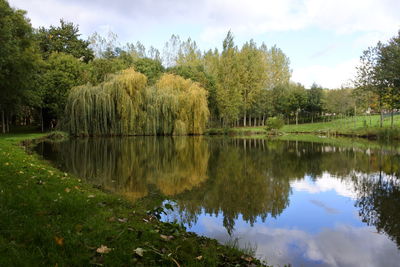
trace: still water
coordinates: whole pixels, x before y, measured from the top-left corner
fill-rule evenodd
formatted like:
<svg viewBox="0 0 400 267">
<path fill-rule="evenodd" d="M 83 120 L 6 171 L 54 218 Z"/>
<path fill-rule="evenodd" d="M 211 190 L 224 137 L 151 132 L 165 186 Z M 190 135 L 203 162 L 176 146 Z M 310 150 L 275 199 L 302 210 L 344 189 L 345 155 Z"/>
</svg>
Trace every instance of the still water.
<svg viewBox="0 0 400 267">
<path fill-rule="evenodd" d="M 373 144 L 364 148 L 334 146 L 326 143 L 256 139 L 238 139 L 218 137 L 211 138 L 201 137 L 131 137 L 117 138 L 74 139 L 59 143 L 41 143 L 36 150 L 64 170 L 84 178 L 89 182 L 116 193 L 134 201 L 154 193 L 164 195 L 176 208 L 162 219 L 183 222 L 188 230 L 216 239 L 223 243 L 236 242 L 242 247 L 253 250 L 258 258 L 267 260 L 268 264 L 280 266 L 290 263 L 294 266 L 400 266 L 400 156 L 395 148 Z"/>
</svg>

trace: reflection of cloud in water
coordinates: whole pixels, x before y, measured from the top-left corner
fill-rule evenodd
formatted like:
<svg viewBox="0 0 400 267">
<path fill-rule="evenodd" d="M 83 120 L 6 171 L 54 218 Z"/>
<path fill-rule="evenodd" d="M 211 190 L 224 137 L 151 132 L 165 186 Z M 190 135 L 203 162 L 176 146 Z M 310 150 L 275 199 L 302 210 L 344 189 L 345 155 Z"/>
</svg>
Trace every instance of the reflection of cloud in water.
<svg viewBox="0 0 400 267">
<path fill-rule="evenodd" d="M 314 183 L 311 179 L 307 178 L 300 180 L 295 181 L 290 184 L 292 188 L 297 191 L 305 191 L 312 194 L 320 193 L 329 191 L 334 190 L 337 194 L 342 196 L 347 197 L 354 199 L 356 198 L 356 193 L 352 186 L 352 182 L 348 181 L 348 182 L 334 177 L 329 174 L 330 173 L 324 172 L 321 177 L 318 177 Z"/>
<path fill-rule="evenodd" d="M 314 235 L 298 229 L 272 228 L 257 224 L 252 228 L 239 228 L 235 231 L 234 236 L 239 238 L 239 245 L 243 247 L 249 244 L 258 248 L 255 256 L 266 259 L 268 264 L 279 265 L 281 266 L 290 263 L 294 266 L 397 266 L 400 261 L 400 254 L 395 244 L 384 235 L 377 234 L 375 228 L 371 227 L 355 227 L 344 225 L 338 225 L 332 229 L 325 229 Z M 213 237 L 217 239 L 221 242 L 226 242 L 231 238 L 226 233 L 224 228 L 211 218 L 203 218 L 202 223 L 205 228 L 205 235 Z"/>
</svg>

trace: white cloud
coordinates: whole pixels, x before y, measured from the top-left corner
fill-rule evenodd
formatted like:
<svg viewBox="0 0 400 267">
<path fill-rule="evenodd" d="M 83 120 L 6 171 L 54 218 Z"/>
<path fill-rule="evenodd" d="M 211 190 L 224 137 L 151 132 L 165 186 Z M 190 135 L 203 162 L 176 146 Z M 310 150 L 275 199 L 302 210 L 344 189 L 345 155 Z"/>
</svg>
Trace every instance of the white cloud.
<svg viewBox="0 0 400 267">
<path fill-rule="evenodd" d="M 324 172 L 321 177 L 317 177 L 315 183 L 308 179 L 297 180 L 291 183 L 292 188 L 297 191 L 305 191 L 311 194 L 321 193 L 329 191 L 334 190 L 338 195 L 351 198 L 356 200 L 357 194 L 353 187 L 353 181 L 346 182 L 346 180 L 341 180 L 337 178 L 333 177 L 328 173 Z"/>
<path fill-rule="evenodd" d="M 352 58 L 354 59 L 347 60 L 334 65 L 320 65 L 322 64 L 313 65 L 311 64 L 303 67 L 295 68 L 293 70 L 292 80 L 303 84 L 306 86 L 310 87 L 314 82 L 327 88 L 339 88 L 343 85 L 344 86 L 350 83 L 352 79 L 354 79 L 356 72 L 356 67 L 359 63 L 359 58 Z"/>
<path fill-rule="evenodd" d="M 395 0 L 386 1 L 376 0 L 327 0 L 323 1 L 317 0 L 286 0 L 276 1 L 254 0 L 207 0 L 185 1 L 181 0 L 169 1 L 152 1 L 138 0 L 134 1 L 120 0 L 109 1 L 101 0 L 90 1 L 62 0 L 45 0 L 39 1 L 10 0 L 11 4 L 23 9 L 27 9 L 35 26 L 46 25 L 57 22 L 58 18 L 69 18 L 87 28 L 96 28 L 106 22 L 120 30 L 123 28 L 142 27 L 146 28 L 154 23 L 164 25 L 173 22 L 178 23 L 195 24 L 203 26 L 203 36 L 214 36 L 213 32 L 225 31 L 231 29 L 239 34 L 259 34 L 271 31 L 282 31 L 303 29 L 307 27 L 316 27 L 345 33 L 359 31 L 394 32 L 400 27 L 400 14 L 392 11 L 400 8 L 400 3 Z M 135 22 L 135 25 L 119 24 L 122 22 Z"/>
<path fill-rule="evenodd" d="M 377 234 L 375 228 L 371 227 L 355 227 L 347 225 L 337 225 L 330 229 L 323 229 L 319 232 L 315 233 L 311 233 L 298 229 L 274 228 L 258 224 L 250 228 L 246 227 L 238 228 L 233 237 L 227 235 L 225 229 L 214 220 L 203 220 L 207 230 L 205 235 L 216 238 L 223 243 L 233 238 L 239 238 L 239 247 L 256 247 L 256 257 L 267 259 L 267 263 L 276 266 L 282 266 L 289 263 L 295 266 L 390 266 L 396 266 L 400 260 L 400 255 L 394 242 L 390 241 L 388 237 L 382 234 Z"/>
<path fill-rule="evenodd" d="M 315 30 L 324 31 L 337 35 L 357 35 L 358 39 L 342 45 L 356 48 L 357 54 L 352 57 L 339 55 L 338 63 L 314 64 L 311 58 L 309 63 L 303 63 L 300 67 L 296 65 L 296 54 L 290 56 L 293 63 L 293 80 L 300 82 L 308 86 L 315 82 L 329 88 L 339 87 L 353 77 L 354 68 L 362 50 L 368 46 L 375 45 L 378 40 L 385 40 L 396 34 L 400 26 L 400 0 L 286 0 L 276 1 L 254 0 L 184 0 L 163 1 L 151 0 L 112 0 L 93 0 L 89 1 L 71 0 L 9 0 L 13 6 L 28 10 L 28 15 L 35 27 L 42 26 L 57 25 L 60 18 L 64 18 L 79 25 L 85 38 L 95 31 L 102 32 L 104 28 L 110 29 L 119 36 L 121 43 L 132 42 L 139 40 L 146 44 L 161 48 L 166 40 L 164 36 L 169 36 L 174 33 L 184 36 L 190 36 L 199 43 L 203 49 L 209 49 L 220 44 L 227 31 L 231 29 L 239 40 L 254 38 L 272 32 L 284 32 L 289 33 L 301 30 Z M 311 53 L 320 57 L 321 62 L 327 55 L 325 49 Z M 309 43 L 320 37 L 316 35 L 309 40 Z M 269 40 L 277 44 L 280 40 Z M 326 49 L 332 49 L 336 43 Z M 292 39 L 294 46 L 297 40 Z"/>
</svg>

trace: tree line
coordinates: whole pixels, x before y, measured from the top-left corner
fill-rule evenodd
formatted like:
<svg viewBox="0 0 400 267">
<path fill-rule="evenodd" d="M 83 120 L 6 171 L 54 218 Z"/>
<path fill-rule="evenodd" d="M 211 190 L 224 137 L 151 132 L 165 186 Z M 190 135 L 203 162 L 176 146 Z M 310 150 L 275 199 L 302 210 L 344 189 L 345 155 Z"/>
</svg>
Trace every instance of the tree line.
<svg viewBox="0 0 400 267">
<path fill-rule="evenodd" d="M 178 35 L 172 35 L 161 51 L 153 47 L 147 48 L 140 42 L 121 45 L 113 32 L 104 37 L 95 32 L 86 41 L 80 36 L 78 25 L 61 20 L 60 25 L 33 29 L 24 11 L 11 8 L 6 0 L 0 0 L 0 35 L 2 36 L 0 50 L 0 116 L 2 132 L 8 132 L 11 125 L 40 125 L 42 130 L 60 127 L 65 116 L 68 97 L 76 86 L 97 86 L 106 81 L 110 76 L 129 68 L 145 75 L 149 86 L 153 88 L 163 74 L 173 74 L 191 80 L 207 91 L 207 104 L 210 115 L 207 123 L 207 127 L 263 126 L 268 118 L 277 117 L 284 119 L 286 123 L 299 123 L 321 121 L 340 115 L 364 114 L 366 110 L 383 113 L 389 110 L 394 114 L 397 108 L 399 95 L 399 37 L 392 38 L 387 44 L 380 44 L 364 52 L 353 87 L 328 90 L 316 84 L 307 89 L 302 85 L 291 81 L 290 59 L 276 46 L 267 47 L 263 42 L 260 46 L 251 39 L 240 47 L 235 44 L 232 32 L 228 32 L 222 43 L 222 48 L 202 51 L 192 39 L 182 40 Z"/>
</svg>

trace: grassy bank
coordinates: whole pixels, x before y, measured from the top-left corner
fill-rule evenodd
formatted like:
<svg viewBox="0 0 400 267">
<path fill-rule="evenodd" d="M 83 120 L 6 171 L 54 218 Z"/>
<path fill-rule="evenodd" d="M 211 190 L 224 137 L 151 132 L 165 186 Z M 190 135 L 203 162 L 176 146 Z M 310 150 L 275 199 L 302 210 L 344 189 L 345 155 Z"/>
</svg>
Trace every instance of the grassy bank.
<svg viewBox="0 0 400 267">
<path fill-rule="evenodd" d="M 86 266 L 90 265 L 121 266 L 135 265 L 144 266 L 180 266 L 243 266 L 253 264 L 260 266 L 260 262 L 234 248 L 220 245 L 216 240 L 201 237 L 187 232 L 177 224 L 159 222 L 157 216 L 162 209 L 153 209 L 161 205 L 162 199 L 157 196 L 148 197 L 133 204 L 128 202 L 116 195 L 103 192 L 83 182 L 78 178 L 62 172 L 42 160 L 35 154 L 27 153 L 26 148 L 20 145 L 24 140 L 44 137 L 39 134 L 0 135 L 0 266 Z"/>
<path fill-rule="evenodd" d="M 394 128 L 389 127 L 391 123 L 389 117 L 385 118 L 382 129 L 379 125 L 380 118 L 378 114 L 373 116 L 360 116 L 352 117 L 325 122 L 294 125 L 285 125 L 281 130 L 281 132 L 290 133 L 316 133 L 320 134 L 354 136 L 376 138 L 380 137 L 385 138 L 397 139 L 400 138 L 400 131 L 399 127 L 400 121 L 400 115 L 394 116 Z"/>
<path fill-rule="evenodd" d="M 334 120 L 327 122 L 310 123 L 295 125 L 286 125 L 278 132 L 283 133 L 304 133 L 324 135 L 362 137 L 379 139 L 377 138 L 386 139 L 400 139 L 400 115 L 394 116 L 394 126 L 392 129 L 391 126 L 390 118 L 386 117 L 382 127 L 379 126 L 379 115 L 372 116 L 358 116 Z M 206 133 L 210 135 L 216 134 L 239 135 L 269 134 L 263 126 L 259 126 L 257 127 L 240 127 L 224 129 L 225 128 L 216 128 L 208 129 Z"/>
</svg>

